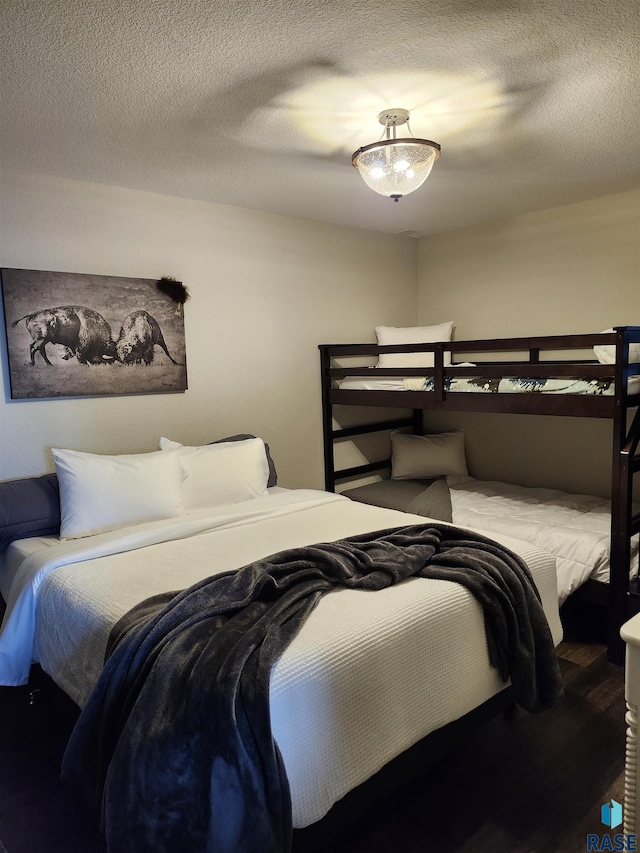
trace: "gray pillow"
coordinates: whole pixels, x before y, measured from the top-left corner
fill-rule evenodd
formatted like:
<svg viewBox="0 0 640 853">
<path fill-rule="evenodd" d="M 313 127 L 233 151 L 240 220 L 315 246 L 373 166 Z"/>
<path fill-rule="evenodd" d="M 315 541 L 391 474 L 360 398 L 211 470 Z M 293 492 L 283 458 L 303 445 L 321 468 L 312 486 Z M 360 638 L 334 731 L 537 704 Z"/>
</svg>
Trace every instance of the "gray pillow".
<svg viewBox="0 0 640 853">
<path fill-rule="evenodd" d="M 404 481 L 390 479 L 347 490 L 342 494 L 354 500 L 368 504 L 412 513 L 444 521 L 452 521 L 452 515 L 450 493 L 447 483 L 443 480 Z"/>
<path fill-rule="evenodd" d="M 432 478 L 460 474 L 468 474 L 465 455 L 464 430 L 423 436 L 403 433 L 398 431 L 391 431 L 392 457 L 392 479 L 413 479 Z"/>
</svg>

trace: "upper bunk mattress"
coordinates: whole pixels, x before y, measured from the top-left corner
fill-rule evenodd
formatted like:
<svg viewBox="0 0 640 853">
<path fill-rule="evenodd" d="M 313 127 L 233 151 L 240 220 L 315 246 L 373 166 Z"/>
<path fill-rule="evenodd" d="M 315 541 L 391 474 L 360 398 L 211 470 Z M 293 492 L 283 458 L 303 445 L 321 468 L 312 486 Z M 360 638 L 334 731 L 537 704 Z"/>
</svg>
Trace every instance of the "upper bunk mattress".
<svg viewBox="0 0 640 853">
<path fill-rule="evenodd" d="M 613 396 L 615 385 L 613 378 L 585 378 L 565 377 L 561 378 L 503 377 L 458 377 L 444 376 L 444 390 L 450 392 L 485 393 L 519 393 Z M 340 390 L 410 391 L 434 391 L 434 377 L 359 377 L 347 377 L 339 383 Z M 640 393 L 640 376 L 631 376 L 628 381 L 627 392 L 631 395 Z"/>
</svg>

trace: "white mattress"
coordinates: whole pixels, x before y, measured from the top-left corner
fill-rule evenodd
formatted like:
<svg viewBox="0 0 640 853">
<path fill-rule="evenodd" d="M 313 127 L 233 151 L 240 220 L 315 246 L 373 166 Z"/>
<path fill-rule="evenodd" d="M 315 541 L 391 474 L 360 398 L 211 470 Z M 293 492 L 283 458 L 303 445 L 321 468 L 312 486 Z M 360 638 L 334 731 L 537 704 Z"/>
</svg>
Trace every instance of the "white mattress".
<svg viewBox="0 0 640 853">
<path fill-rule="evenodd" d="M 339 589 L 324 596 L 274 669 L 270 694 L 273 733 L 282 753 L 291 788 L 294 827 L 304 827 L 320 819 L 338 799 L 425 735 L 473 709 L 505 686 L 488 662 L 482 612 L 472 595 L 455 583 L 415 578 L 379 593 Z M 200 523 L 180 521 L 144 524 L 146 541 L 160 541 L 129 551 L 101 556 L 106 544 L 117 550 L 132 530 L 91 537 L 93 559 L 87 559 L 77 541 L 44 547 L 60 566 L 50 570 L 51 556 L 38 568 L 37 554 L 29 557 L 15 577 L 34 598 L 35 618 L 34 658 L 77 703 L 83 705 L 99 674 L 108 634 L 116 620 L 137 602 L 158 592 L 186 587 L 202 577 L 235 568 L 279 550 L 388 527 L 425 522 L 424 518 L 353 502 L 338 495 L 304 490 L 273 495 L 220 511 L 211 530 L 190 536 Z M 553 559 L 534 548 L 499 534 L 493 537 L 522 555 L 535 577 L 556 643 L 561 639 Z M 164 542 L 170 527 L 183 538 Z M 61 549 L 75 562 L 65 565 Z M 24 579 L 30 563 L 32 580 Z"/>
<path fill-rule="evenodd" d="M 503 533 L 529 543 L 555 556 L 556 562 L 559 604 L 563 603 L 567 597 L 588 579 L 608 582 L 610 561 L 611 509 L 610 501 L 599 497 L 573 494 L 553 489 L 524 487 L 503 482 L 483 481 L 464 476 L 453 476 L 447 478 L 451 490 L 452 516 L 454 524 L 483 531 L 490 536 Z M 631 576 L 638 575 L 638 537 L 632 538 L 632 555 Z"/>
</svg>

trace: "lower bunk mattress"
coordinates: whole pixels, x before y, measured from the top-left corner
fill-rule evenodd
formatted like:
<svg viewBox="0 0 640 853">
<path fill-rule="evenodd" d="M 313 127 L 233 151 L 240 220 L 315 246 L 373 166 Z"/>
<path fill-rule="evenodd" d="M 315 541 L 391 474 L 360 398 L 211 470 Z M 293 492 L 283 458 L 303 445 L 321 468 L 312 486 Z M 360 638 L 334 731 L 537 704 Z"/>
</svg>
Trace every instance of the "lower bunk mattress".
<svg viewBox="0 0 640 853">
<path fill-rule="evenodd" d="M 423 481 L 388 480 L 349 490 L 344 493 L 351 498 L 450 521 L 459 526 L 471 528 L 492 537 L 498 534 L 510 536 L 528 543 L 552 555 L 556 562 L 558 600 L 561 605 L 569 595 L 590 579 L 609 582 L 611 522 L 610 501 L 596 496 L 573 494 L 555 489 L 525 487 L 497 481 L 482 481 L 466 475 L 456 475 L 431 482 Z M 638 575 L 639 535 L 632 538 L 631 577 Z"/>
<path fill-rule="evenodd" d="M 321 819 L 336 801 L 426 735 L 481 705 L 505 686 L 489 663 L 482 610 L 471 594 L 460 585 L 448 581 L 413 578 L 375 593 L 340 588 L 323 596 L 273 670 L 269 698 L 273 734 L 282 755 L 291 790 L 294 827 L 303 828 Z M 34 539 L 21 563 L 15 555 L 21 543 L 14 543 L 13 581 L 0 642 L 0 683 L 20 683 L 33 658 L 80 707 L 84 705 L 100 674 L 109 632 L 120 617 L 141 600 L 164 591 L 181 589 L 211 575 L 239 567 L 278 551 L 371 531 L 424 522 L 424 518 L 356 502 L 328 493 L 303 490 L 274 494 L 180 519 L 146 524 L 80 540 L 62 542 L 50 536 L 40 547 Z M 561 639 L 554 558 L 536 548 L 497 532 L 492 538 L 519 554 L 529 564 L 556 644 Z"/>
</svg>

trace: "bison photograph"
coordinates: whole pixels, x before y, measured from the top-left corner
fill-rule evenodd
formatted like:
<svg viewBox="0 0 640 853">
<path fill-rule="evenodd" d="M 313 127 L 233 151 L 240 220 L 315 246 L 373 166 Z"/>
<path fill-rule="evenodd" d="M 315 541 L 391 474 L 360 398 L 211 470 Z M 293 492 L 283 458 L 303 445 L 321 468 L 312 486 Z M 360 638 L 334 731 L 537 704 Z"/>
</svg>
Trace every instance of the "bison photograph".
<svg viewBox="0 0 640 853">
<path fill-rule="evenodd" d="M 11 392 L 12 399 L 72 396 L 180 392 L 187 389 L 186 360 L 183 313 L 172 299 L 158 288 L 156 280 L 2 268 L 0 272 Z"/>
<path fill-rule="evenodd" d="M 35 365 L 35 355 L 39 352 L 46 364 L 52 366 L 46 354 L 46 343 L 64 345 L 66 352 L 62 357 L 66 360 L 76 355 L 80 363 L 101 363 L 115 360 L 115 345 L 112 339 L 111 328 L 104 318 L 97 311 L 81 306 L 66 306 L 36 312 L 11 323 L 13 329 L 23 320 L 33 340 L 30 346 L 30 365 Z"/>
<path fill-rule="evenodd" d="M 163 349 L 167 356 L 173 364 L 178 364 L 169 353 L 160 326 L 154 317 L 144 310 L 137 310 L 128 315 L 124 321 L 115 348 L 118 360 L 125 364 L 140 363 L 151 364 L 154 358 L 154 346 L 157 345 Z"/>
</svg>

